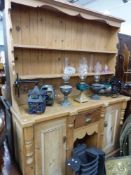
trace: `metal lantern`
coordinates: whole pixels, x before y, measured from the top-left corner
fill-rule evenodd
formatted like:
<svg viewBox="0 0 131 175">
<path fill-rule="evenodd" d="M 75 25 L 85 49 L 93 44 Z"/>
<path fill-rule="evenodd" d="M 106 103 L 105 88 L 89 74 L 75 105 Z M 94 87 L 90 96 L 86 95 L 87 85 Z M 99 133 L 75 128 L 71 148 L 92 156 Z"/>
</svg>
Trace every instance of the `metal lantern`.
<svg viewBox="0 0 131 175">
<path fill-rule="evenodd" d="M 54 104 L 55 94 L 54 89 L 52 85 L 43 85 L 41 88 L 40 93 L 41 91 L 42 98 L 44 98 L 45 99 L 46 97 L 46 105 L 48 106 L 52 106 Z"/>
<path fill-rule="evenodd" d="M 46 101 L 44 97 L 42 99 L 42 97 L 39 89 L 36 85 L 33 90 L 29 92 L 28 97 L 28 110 L 30 114 L 39 114 L 44 112 L 45 110 L 46 105 Z"/>
</svg>

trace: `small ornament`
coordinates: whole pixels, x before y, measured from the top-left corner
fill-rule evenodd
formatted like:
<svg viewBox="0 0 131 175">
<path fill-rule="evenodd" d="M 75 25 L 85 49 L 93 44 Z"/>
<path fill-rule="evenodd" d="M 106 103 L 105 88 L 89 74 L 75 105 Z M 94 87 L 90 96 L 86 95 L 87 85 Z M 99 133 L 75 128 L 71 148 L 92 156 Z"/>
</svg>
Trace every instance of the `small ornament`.
<svg viewBox="0 0 131 175">
<path fill-rule="evenodd" d="M 40 91 L 38 87 L 39 86 L 35 86 L 33 90 L 29 91 L 28 98 L 28 108 L 29 108 L 28 110 L 30 114 L 39 114 L 44 112 L 45 110 L 46 105 L 46 101 L 44 97 L 42 98 Z"/>
<path fill-rule="evenodd" d="M 122 88 L 123 84 L 121 80 L 117 79 L 117 77 L 113 76 L 110 83 L 111 83 L 112 89 L 111 87 L 112 97 L 118 97 Z"/>
<path fill-rule="evenodd" d="M 98 61 L 94 67 L 94 70 L 96 74 L 100 74 L 102 70 L 102 67 L 100 63 Z"/>
<path fill-rule="evenodd" d="M 109 73 L 109 69 L 108 65 L 105 65 L 103 71 L 105 73 Z"/>
</svg>

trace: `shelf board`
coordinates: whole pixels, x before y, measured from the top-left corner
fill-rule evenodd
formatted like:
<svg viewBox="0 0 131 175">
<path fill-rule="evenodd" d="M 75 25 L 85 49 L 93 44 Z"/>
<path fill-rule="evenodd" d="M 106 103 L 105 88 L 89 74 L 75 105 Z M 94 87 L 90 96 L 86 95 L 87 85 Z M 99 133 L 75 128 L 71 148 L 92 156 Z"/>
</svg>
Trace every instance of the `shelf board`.
<svg viewBox="0 0 131 175">
<path fill-rule="evenodd" d="M 19 76 L 21 80 L 30 79 L 44 79 L 42 78 L 46 79 L 61 78 L 63 77 L 63 74 L 40 74 L 38 75 L 21 75 Z M 111 72 L 107 73 L 100 73 L 100 75 L 113 75 L 114 73 L 115 72 Z M 87 77 L 89 76 L 93 76 L 96 74 L 94 73 L 88 73 Z M 70 77 L 76 77 L 80 76 L 77 74 L 75 74 Z"/>
<path fill-rule="evenodd" d="M 131 74 L 131 72 L 123 72 L 126 74 Z"/>
<path fill-rule="evenodd" d="M 102 50 L 104 51 L 96 50 L 92 50 L 78 49 L 72 49 L 64 48 L 66 49 L 62 48 L 50 48 L 42 46 L 34 45 L 26 45 L 14 44 L 14 48 L 18 48 L 29 49 L 36 49 L 45 50 L 49 50 L 64 51 L 77 52 L 81 52 L 96 53 L 111 54 L 116 54 L 117 51 L 110 51 L 106 50 L 108 51 Z"/>
</svg>

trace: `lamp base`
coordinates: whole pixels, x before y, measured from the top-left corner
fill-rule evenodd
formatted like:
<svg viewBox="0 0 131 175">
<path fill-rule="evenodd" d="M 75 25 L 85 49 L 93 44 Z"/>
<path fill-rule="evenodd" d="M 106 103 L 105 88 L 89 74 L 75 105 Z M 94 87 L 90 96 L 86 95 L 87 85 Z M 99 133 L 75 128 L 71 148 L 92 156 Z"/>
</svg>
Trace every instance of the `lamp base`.
<svg viewBox="0 0 131 175">
<path fill-rule="evenodd" d="M 94 94 L 90 97 L 94 100 L 100 100 L 100 96 L 98 94 Z"/>
<path fill-rule="evenodd" d="M 75 102 L 76 101 L 80 103 L 84 103 L 89 101 L 89 99 L 86 95 L 85 92 L 82 91 L 79 96 L 75 98 Z"/>
<path fill-rule="evenodd" d="M 66 107 L 70 106 L 71 104 L 68 100 L 64 100 L 61 102 L 61 106 Z"/>
</svg>

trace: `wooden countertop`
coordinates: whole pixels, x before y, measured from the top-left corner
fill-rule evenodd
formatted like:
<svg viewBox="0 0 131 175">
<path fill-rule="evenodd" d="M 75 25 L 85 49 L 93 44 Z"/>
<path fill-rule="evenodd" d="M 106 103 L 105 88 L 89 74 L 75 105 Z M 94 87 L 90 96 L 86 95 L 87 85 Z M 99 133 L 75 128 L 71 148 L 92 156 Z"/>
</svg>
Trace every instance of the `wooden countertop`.
<svg viewBox="0 0 131 175">
<path fill-rule="evenodd" d="M 21 117 L 17 115 L 17 117 L 15 111 L 12 107 L 12 114 L 13 112 L 16 118 L 20 117 L 19 118 L 19 121 L 22 126 L 23 127 L 30 126 L 34 124 L 34 123 L 38 123 L 43 122 L 54 119 L 63 117 L 76 115 L 80 112 L 86 111 L 94 108 L 98 108 L 103 106 L 105 107 L 109 105 L 109 104 L 118 103 L 116 102 L 126 101 L 130 100 L 130 97 L 126 97 L 126 96 L 121 95 L 118 97 L 114 98 L 110 97 L 106 97 L 102 96 L 100 100 L 95 100 L 89 99 L 89 101 L 85 103 L 79 103 L 73 100 L 73 99 L 74 98 L 70 99 L 71 105 L 68 107 L 63 107 L 60 105 L 60 101 L 56 101 L 53 106 L 47 106 L 45 112 L 41 114 L 29 114 L 28 111 L 28 107 L 29 106 L 25 105 L 20 106 L 20 109 Z"/>
</svg>

